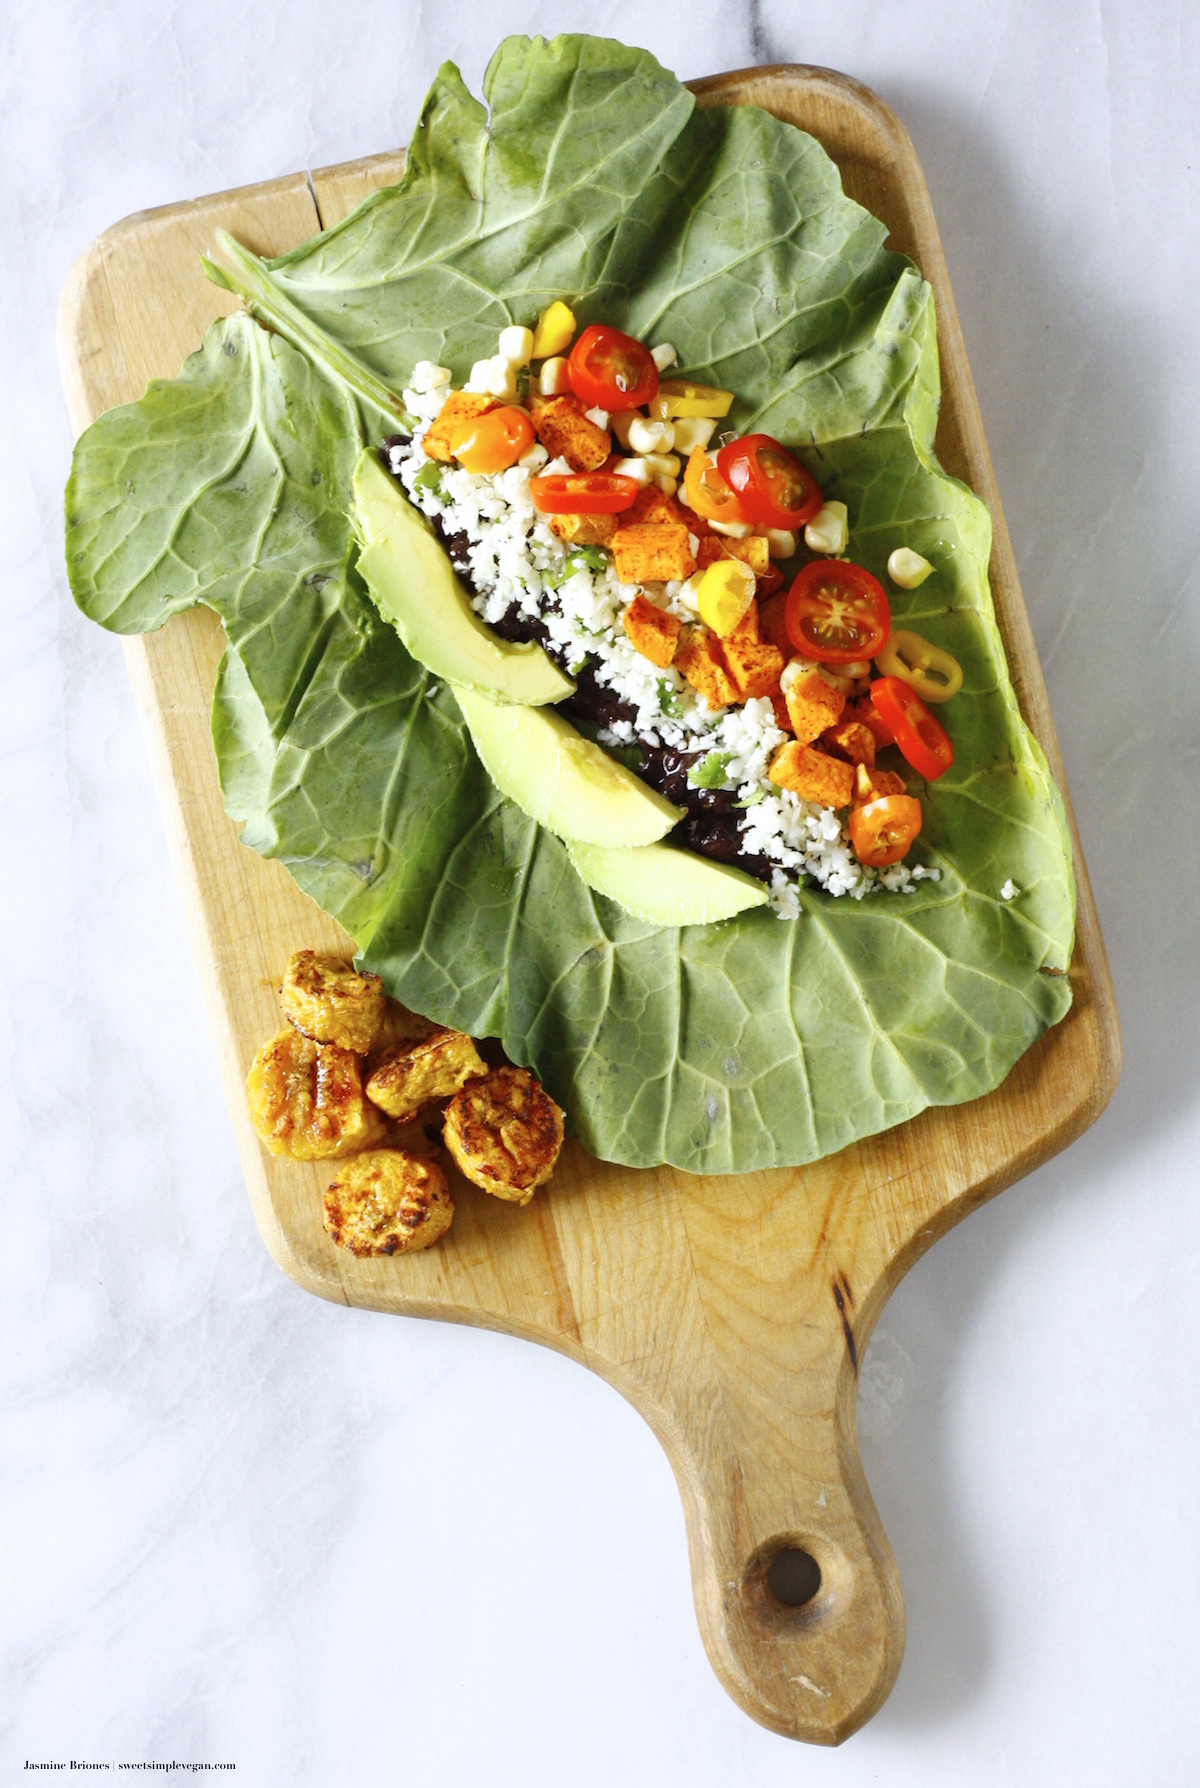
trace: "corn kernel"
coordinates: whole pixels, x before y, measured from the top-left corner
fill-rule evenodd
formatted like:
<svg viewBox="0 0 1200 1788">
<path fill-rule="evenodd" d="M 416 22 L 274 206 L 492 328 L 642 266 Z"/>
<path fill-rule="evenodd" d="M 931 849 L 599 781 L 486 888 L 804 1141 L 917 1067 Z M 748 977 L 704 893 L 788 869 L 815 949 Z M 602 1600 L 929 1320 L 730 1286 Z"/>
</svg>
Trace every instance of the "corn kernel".
<svg viewBox="0 0 1200 1788">
<path fill-rule="evenodd" d="M 771 528 L 767 533 L 769 556 L 773 559 L 787 560 L 795 556 L 797 549 L 797 536 L 793 530 Z"/>
<path fill-rule="evenodd" d="M 667 475 L 678 478 L 681 468 L 681 461 L 675 454 L 651 452 L 644 455 L 652 477 Z"/>
<path fill-rule="evenodd" d="M 570 390 L 570 385 L 567 360 L 563 357 L 550 357 L 543 362 L 538 378 L 539 393 L 544 396 L 554 396 L 564 394 Z"/>
<path fill-rule="evenodd" d="M 678 417 L 673 424 L 674 435 L 673 448 L 682 454 L 689 454 L 697 447 L 706 449 L 716 428 L 716 417 Z"/>
<path fill-rule="evenodd" d="M 675 430 L 672 424 L 657 420 L 649 420 L 634 411 L 627 428 L 629 449 L 638 453 L 669 453 L 674 446 Z"/>
<path fill-rule="evenodd" d="M 516 378 L 516 369 L 500 353 L 490 360 L 490 372 L 488 389 L 491 395 L 503 398 L 512 398 L 516 396 L 517 389 Z"/>
<path fill-rule="evenodd" d="M 731 634 L 746 613 L 755 595 L 756 581 L 753 571 L 740 560 L 721 560 L 705 569 L 697 594 L 699 616 L 721 637 Z"/>
<path fill-rule="evenodd" d="M 555 300 L 547 309 L 540 318 L 533 336 L 530 358 L 543 359 L 560 355 L 571 343 L 575 330 L 575 316 L 563 302 Z"/>
<path fill-rule="evenodd" d="M 500 331 L 498 341 L 498 354 L 513 367 L 518 368 L 527 365 L 530 359 L 533 343 L 533 332 L 526 326 L 512 325 Z"/>
<path fill-rule="evenodd" d="M 819 514 L 805 526 L 805 542 L 812 551 L 834 556 L 845 552 L 848 542 L 848 513 L 846 504 L 836 501 L 825 502 Z"/>
<path fill-rule="evenodd" d="M 721 522 L 714 520 L 710 520 L 709 525 L 712 531 L 733 539 L 743 539 L 749 536 L 754 530 L 752 525 L 748 523 L 732 522 Z"/>
<path fill-rule="evenodd" d="M 619 460 L 611 468 L 614 474 L 634 479 L 638 484 L 645 485 L 651 483 L 651 471 L 646 459 L 639 456 Z"/>
<path fill-rule="evenodd" d="M 428 393 L 449 385 L 451 381 L 451 370 L 426 360 L 420 360 L 414 366 L 409 383 L 411 389 L 419 393 Z"/>
<path fill-rule="evenodd" d="M 921 555 L 905 546 L 893 551 L 887 562 L 887 572 L 890 579 L 902 589 L 915 589 L 933 572 L 933 565 Z"/>
<path fill-rule="evenodd" d="M 609 428 L 622 449 L 627 452 L 639 450 L 633 448 L 630 437 L 634 423 L 645 420 L 640 411 L 634 409 L 610 414 Z"/>
<path fill-rule="evenodd" d="M 606 430 L 609 426 L 610 417 L 608 412 L 597 406 L 584 411 L 586 418 L 600 428 Z"/>
<path fill-rule="evenodd" d="M 490 394 L 490 388 L 492 365 L 490 358 L 474 362 L 465 387 L 466 391 L 477 394 Z"/>
<path fill-rule="evenodd" d="M 651 356 L 655 363 L 657 370 L 661 374 L 677 363 L 678 357 L 675 347 L 668 343 L 657 346 L 650 350 Z"/>
</svg>

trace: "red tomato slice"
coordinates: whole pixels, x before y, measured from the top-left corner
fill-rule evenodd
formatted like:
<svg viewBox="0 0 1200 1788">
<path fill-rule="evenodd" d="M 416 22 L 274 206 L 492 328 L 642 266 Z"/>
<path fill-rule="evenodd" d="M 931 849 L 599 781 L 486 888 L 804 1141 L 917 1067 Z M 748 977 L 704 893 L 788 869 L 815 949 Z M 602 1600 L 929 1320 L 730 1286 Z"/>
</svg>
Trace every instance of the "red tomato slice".
<svg viewBox="0 0 1200 1788">
<path fill-rule="evenodd" d="M 484 474 L 507 470 L 529 449 L 535 438 L 533 423 L 526 411 L 516 406 L 502 406 L 456 428 L 450 436 L 451 452 L 467 472 Z"/>
<path fill-rule="evenodd" d="M 936 780 L 950 768 L 954 760 L 953 747 L 948 735 L 910 685 L 897 677 L 882 677 L 871 684 L 871 699 L 882 720 L 892 729 L 896 745 L 913 768 L 928 781 Z"/>
<path fill-rule="evenodd" d="M 861 863 L 874 867 L 884 867 L 902 859 L 921 830 L 922 814 L 919 801 L 908 795 L 882 797 L 853 809 L 847 822 L 851 843 Z"/>
<path fill-rule="evenodd" d="M 648 404 L 657 393 L 659 374 L 649 350 L 634 338 L 608 326 L 592 325 L 584 330 L 574 345 L 568 359 L 568 375 L 572 390 L 588 407 L 597 407 L 610 412 L 624 411 Z"/>
<path fill-rule="evenodd" d="M 830 664 L 848 664 L 875 657 L 890 634 L 890 611 L 886 594 L 877 580 L 861 567 L 839 560 L 821 559 L 804 566 L 790 587 L 785 614 L 785 626 L 792 645 L 802 655 Z"/>
<path fill-rule="evenodd" d="M 814 517 L 822 507 L 823 499 L 819 485 L 803 465 L 779 443 L 765 434 L 753 434 L 726 444 L 717 453 L 717 466 L 724 480 L 736 494 L 748 518 L 756 523 L 782 529 L 796 529 Z"/>
<path fill-rule="evenodd" d="M 528 484 L 536 507 L 544 513 L 560 513 L 605 514 L 618 513 L 631 507 L 641 487 L 636 480 L 622 475 L 599 472 L 591 473 L 555 474 L 532 477 Z"/>
</svg>

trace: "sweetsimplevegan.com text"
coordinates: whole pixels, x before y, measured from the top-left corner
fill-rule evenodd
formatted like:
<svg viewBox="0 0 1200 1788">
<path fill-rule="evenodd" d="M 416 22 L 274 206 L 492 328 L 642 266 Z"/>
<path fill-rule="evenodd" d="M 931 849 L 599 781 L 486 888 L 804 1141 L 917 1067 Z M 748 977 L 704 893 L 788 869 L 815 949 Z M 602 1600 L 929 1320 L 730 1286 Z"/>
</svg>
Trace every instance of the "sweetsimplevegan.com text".
<svg viewBox="0 0 1200 1788">
<path fill-rule="evenodd" d="M 26 1760 L 23 1768 L 28 1771 L 80 1772 L 170 1773 L 176 1771 L 190 1773 L 215 1771 L 232 1772 L 236 1770 L 235 1763 L 186 1763 L 177 1761 L 95 1762 L 77 1760 L 38 1762 Z"/>
</svg>

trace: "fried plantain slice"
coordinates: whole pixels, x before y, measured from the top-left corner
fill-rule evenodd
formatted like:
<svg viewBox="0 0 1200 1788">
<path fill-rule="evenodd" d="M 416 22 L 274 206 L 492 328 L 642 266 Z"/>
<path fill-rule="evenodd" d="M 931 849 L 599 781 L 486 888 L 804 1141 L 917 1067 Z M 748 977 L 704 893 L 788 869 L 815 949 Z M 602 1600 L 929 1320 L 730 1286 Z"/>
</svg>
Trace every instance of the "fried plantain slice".
<svg viewBox="0 0 1200 1788">
<path fill-rule="evenodd" d="M 390 996 L 385 996 L 383 1017 L 369 1055 L 366 1067 L 372 1073 L 385 1057 L 400 1044 L 422 1040 L 441 1028 L 432 1021 L 412 1012 Z"/>
<path fill-rule="evenodd" d="M 465 1177 L 485 1191 L 512 1202 L 528 1204 L 536 1188 L 550 1178 L 565 1136 L 563 1112 L 526 1069 L 504 1066 L 489 1072 L 485 1079 L 470 1081 L 453 1096 L 444 1113 L 443 1141 Z"/>
<path fill-rule="evenodd" d="M 291 956 L 278 994 L 284 1014 L 299 1031 L 316 1042 L 333 1044 L 365 1056 L 375 1042 L 385 1015 L 385 998 L 380 980 L 372 974 L 360 973 L 347 960 L 302 949 Z"/>
<path fill-rule="evenodd" d="M 447 1098 L 473 1078 L 484 1075 L 487 1069 L 469 1035 L 438 1027 L 424 1037 L 413 1038 L 399 1043 L 381 1058 L 367 1081 L 367 1096 L 393 1119 L 407 1119 L 432 1100 Z"/>
<path fill-rule="evenodd" d="M 335 1158 L 369 1147 L 383 1139 L 387 1127 L 382 1115 L 365 1099 L 358 1056 L 346 1049 L 314 1041 L 288 1024 L 259 1050 L 249 1071 L 247 1087 L 250 1116 L 259 1137 L 273 1154 L 299 1160 Z"/>
<path fill-rule="evenodd" d="M 334 1242 L 360 1257 L 420 1251 L 435 1244 L 450 1226 L 455 1210 L 443 1169 L 429 1157 L 393 1148 L 378 1148 L 356 1155 L 343 1166 L 324 1194 L 324 1225 Z"/>
</svg>

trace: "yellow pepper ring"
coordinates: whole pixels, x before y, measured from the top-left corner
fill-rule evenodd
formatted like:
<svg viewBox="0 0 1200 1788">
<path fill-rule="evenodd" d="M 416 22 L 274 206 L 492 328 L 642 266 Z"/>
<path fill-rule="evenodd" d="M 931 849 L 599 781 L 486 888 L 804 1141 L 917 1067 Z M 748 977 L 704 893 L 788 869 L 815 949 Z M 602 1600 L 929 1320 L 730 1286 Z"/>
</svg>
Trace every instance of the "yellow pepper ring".
<svg viewBox="0 0 1200 1788">
<path fill-rule="evenodd" d="M 660 380 L 656 396 L 649 402 L 650 417 L 661 420 L 692 417 L 721 418 L 727 415 L 733 401 L 733 392 L 718 388 L 707 387 L 684 379 Z"/>
<path fill-rule="evenodd" d="M 933 645 L 917 633 L 902 629 L 893 629 L 885 646 L 876 656 L 874 662 L 882 674 L 899 678 L 910 685 L 924 701 L 934 703 L 946 702 L 957 693 L 963 683 L 963 671 L 955 658 L 947 652 Z"/>
</svg>

